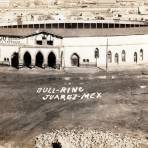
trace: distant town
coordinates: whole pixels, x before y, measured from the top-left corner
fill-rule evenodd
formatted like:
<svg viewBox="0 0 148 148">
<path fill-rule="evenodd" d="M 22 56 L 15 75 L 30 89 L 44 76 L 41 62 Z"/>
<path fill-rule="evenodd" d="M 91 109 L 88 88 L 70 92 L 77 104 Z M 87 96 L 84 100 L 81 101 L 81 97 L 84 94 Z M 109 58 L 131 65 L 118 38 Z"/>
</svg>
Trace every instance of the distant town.
<svg viewBox="0 0 148 148">
<path fill-rule="evenodd" d="M 0 13 L 1 17 L 0 20 L 0 24 L 3 23 L 14 23 L 18 21 L 20 18 L 22 22 L 31 21 L 56 20 L 114 20 L 119 21 L 117 20 L 140 21 L 148 21 L 148 0 L 90 0 L 37 0 L 22 0 L 24 1 L 18 0 L 0 0 Z"/>
</svg>

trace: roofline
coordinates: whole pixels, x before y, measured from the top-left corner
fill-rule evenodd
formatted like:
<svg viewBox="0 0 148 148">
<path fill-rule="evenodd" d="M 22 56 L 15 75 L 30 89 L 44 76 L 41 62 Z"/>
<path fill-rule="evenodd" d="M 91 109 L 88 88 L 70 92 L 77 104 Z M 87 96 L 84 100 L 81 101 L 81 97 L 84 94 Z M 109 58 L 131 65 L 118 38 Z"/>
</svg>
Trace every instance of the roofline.
<svg viewBox="0 0 148 148">
<path fill-rule="evenodd" d="M 12 35 L 0 34 L 0 37 L 10 37 L 23 39 L 24 38 L 35 36 L 41 34 L 50 35 L 54 37 L 56 37 L 62 39 L 63 39 L 63 37 L 50 33 L 43 31 L 41 31 L 37 33 L 33 33 L 29 35 L 23 36 L 16 35 Z"/>
</svg>

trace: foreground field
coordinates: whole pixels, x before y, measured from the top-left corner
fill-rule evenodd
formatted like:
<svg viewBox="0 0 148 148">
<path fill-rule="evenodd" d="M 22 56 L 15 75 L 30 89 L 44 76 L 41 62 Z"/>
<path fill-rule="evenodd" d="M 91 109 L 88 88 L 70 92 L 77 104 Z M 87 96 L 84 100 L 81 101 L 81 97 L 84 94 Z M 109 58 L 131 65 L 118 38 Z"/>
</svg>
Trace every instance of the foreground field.
<svg viewBox="0 0 148 148">
<path fill-rule="evenodd" d="M 1 145 L 7 143 L 11 143 L 15 145 L 19 145 L 21 148 L 25 147 L 32 148 L 34 143 L 33 138 L 41 133 L 51 132 L 54 129 L 59 129 L 64 128 L 68 129 L 79 128 L 90 128 L 104 131 L 111 131 L 117 133 L 122 133 L 134 137 L 138 136 L 148 138 L 148 75 L 140 75 L 136 72 L 130 73 L 117 73 L 107 74 L 107 76 L 101 75 L 99 73 L 91 74 L 77 74 L 59 73 L 53 74 L 55 72 L 44 75 L 44 73 L 40 74 L 29 74 L 25 71 L 21 73 L 15 72 L 8 73 L 2 72 L 0 74 L 0 137 Z M 82 99 L 78 98 L 74 100 L 68 99 L 64 100 L 52 99 L 43 100 L 47 93 L 37 93 L 38 88 L 49 88 L 59 90 L 64 87 L 67 88 L 78 87 L 84 90 L 76 93 L 81 96 L 84 93 L 88 94 L 97 93 L 97 92 L 101 94 L 98 98 L 87 98 Z M 56 91 L 53 95 L 60 95 L 60 91 Z M 63 92 L 67 95 L 73 92 Z"/>
</svg>

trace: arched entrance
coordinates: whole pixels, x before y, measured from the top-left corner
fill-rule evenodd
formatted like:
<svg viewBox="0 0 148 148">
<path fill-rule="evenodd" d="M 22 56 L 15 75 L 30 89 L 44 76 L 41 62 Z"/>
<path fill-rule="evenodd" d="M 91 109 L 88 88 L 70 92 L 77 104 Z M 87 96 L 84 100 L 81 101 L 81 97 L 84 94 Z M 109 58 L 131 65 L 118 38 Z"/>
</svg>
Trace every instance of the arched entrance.
<svg viewBox="0 0 148 148">
<path fill-rule="evenodd" d="M 30 67 L 31 65 L 31 56 L 29 52 L 26 52 L 24 55 L 24 66 Z"/>
<path fill-rule="evenodd" d="M 78 55 L 75 53 L 71 56 L 71 64 L 72 66 L 76 66 L 79 67 L 80 63 L 79 64 L 80 59 Z"/>
<path fill-rule="evenodd" d="M 38 52 L 36 56 L 36 61 L 35 65 L 39 67 L 42 67 L 44 59 L 42 53 L 40 52 Z"/>
<path fill-rule="evenodd" d="M 18 68 L 19 62 L 19 58 L 18 53 L 15 52 L 15 54 L 14 52 L 11 58 L 11 66 L 17 68 Z"/>
<path fill-rule="evenodd" d="M 56 57 L 54 53 L 52 51 L 48 56 L 48 66 L 54 68 L 56 68 Z"/>
</svg>

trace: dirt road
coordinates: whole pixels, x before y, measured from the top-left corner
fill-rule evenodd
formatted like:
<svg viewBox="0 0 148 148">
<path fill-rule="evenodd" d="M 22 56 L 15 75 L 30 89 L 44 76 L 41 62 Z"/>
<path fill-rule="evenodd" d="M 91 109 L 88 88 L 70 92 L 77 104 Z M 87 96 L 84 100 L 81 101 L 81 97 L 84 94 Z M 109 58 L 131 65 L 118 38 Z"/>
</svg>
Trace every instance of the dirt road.
<svg viewBox="0 0 148 148">
<path fill-rule="evenodd" d="M 44 75 L 45 74 L 26 74 L 28 72 L 20 73 L 16 72 L 9 73 L 1 72 L 0 75 L 0 140 L 2 144 L 6 142 L 12 141 L 24 147 L 32 147 L 33 142 L 32 141 L 33 137 L 37 135 L 54 129 L 67 128 L 71 129 L 77 127 L 91 128 L 105 130 L 103 131 L 110 130 L 116 132 L 120 132 L 134 136 L 138 135 L 148 137 L 148 76 L 128 73 L 126 74 L 113 73 L 107 76 L 97 74 L 69 74 L 65 73 Z M 41 98 L 48 93 L 37 93 L 37 88 L 49 88 L 58 90 L 63 87 L 67 88 L 78 87 L 82 87 L 84 91 L 76 93 L 79 95 L 83 95 L 83 93 L 90 94 L 96 92 L 100 92 L 102 96 L 98 99 L 87 99 L 66 100 L 50 99 L 44 100 Z M 54 95 L 60 95 L 60 92 L 55 92 Z"/>
</svg>

